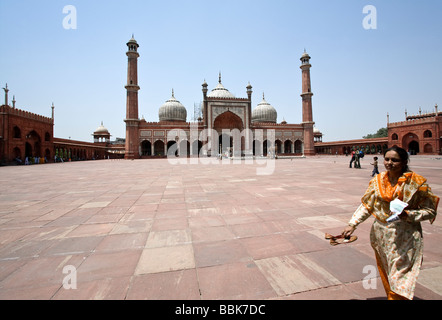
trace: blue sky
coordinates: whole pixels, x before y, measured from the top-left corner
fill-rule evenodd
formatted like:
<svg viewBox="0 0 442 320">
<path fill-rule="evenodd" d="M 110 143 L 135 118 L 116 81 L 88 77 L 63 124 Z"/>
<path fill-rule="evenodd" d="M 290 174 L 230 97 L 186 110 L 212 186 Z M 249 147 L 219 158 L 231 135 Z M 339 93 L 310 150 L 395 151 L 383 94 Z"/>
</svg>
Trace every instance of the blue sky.
<svg viewBox="0 0 442 320">
<path fill-rule="evenodd" d="M 248 81 L 253 87 L 253 109 L 261 100 L 264 91 L 266 99 L 278 111 L 278 122 L 301 123 L 301 81 L 300 58 L 305 48 L 310 55 L 312 67 L 313 115 L 316 125 L 324 134 L 324 141 L 356 139 L 387 125 L 387 111 L 391 122 L 403 121 L 405 108 L 411 114 L 417 114 L 420 106 L 423 111 L 432 111 L 437 102 L 442 108 L 442 1 L 372 0 L 299 1 L 295 0 L 151 1 L 0 0 L 0 83 L 2 88 L 8 82 L 11 98 L 15 95 L 18 108 L 47 116 L 51 115 L 51 103 L 55 104 L 54 137 L 93 141 L 92 134 L 102 121 L 114 138 L 125 137 L 126 74 L 127 70 L 126 44 L 133 34 L 139 44 L 139 116 L 149 121 L 158 121 L 158 109 L 170 96 L 173 87 L 177 99 L 187 108 L 189 122 L 192 118 L 194 104 L 202 101 L 201 85 L 205 79 L 211 89 L 215 88 L 221 71 L 223 85 L 236 96 L 245 98 Z M 77 30 L 63 28 L 63 7 L 73 5 L 77 12 Z M 368 30 L 363 27 L 363 8 L 368 5 L 376 7 L 377 28 Z"/>
</svg>

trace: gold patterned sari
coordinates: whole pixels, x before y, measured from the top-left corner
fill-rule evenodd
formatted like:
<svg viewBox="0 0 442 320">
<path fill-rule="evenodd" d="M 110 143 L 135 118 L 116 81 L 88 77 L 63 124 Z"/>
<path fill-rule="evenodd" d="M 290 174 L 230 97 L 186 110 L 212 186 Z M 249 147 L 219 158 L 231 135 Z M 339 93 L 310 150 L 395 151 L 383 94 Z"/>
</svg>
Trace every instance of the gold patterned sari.
<svg viewBox="0 0 442 320">
<path fill-rule="evenodd" d="M 423 242 L 421 221 L 428 220 L 433 223 L 436 217 L 439 198 L 433 194 L 424 177 L 412 172 L 407 172 L 400 177 L 396 185 L 391 185 L 387 172 L 382 172 L 370 181 L 368 189 L 362 198 L 362 203 L 352 216 L 349 225 L 356 227 L 371 215 L 376 218 L 370 233 L 370 241 L 376 255 L 376 259 L 384 286 L 388 296 L 398 295 L 407 299 L 413 299 L 415 286 L 422 262 L 423 254 Z M 405 209 L 406 217 L 398 221 L 389 224 L 385 222 L 390 215 L 390 202 L 395 198 L 408 203 L 408 207 Z"/>
</svg>

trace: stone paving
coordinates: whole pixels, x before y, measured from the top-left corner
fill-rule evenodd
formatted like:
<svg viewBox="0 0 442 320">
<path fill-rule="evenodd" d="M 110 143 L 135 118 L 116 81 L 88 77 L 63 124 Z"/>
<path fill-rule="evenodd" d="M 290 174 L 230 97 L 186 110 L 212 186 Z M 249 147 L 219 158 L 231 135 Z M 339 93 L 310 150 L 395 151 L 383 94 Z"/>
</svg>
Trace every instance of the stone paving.
<svg viewBox="0 0 442 320">
<path fill-rule="evenodd" d="M 274 162 L 251 161 L 205 164 L 193 159 L 184 164 L 171 164 L 167 159 L 147 160 L 107 160 L 26 166 L 0 167 L 0 299 L 68 299 L 237 300 L 291 299 L 300 300 L 346 300 L 385 299 L 385 293 L 374 267 L 376 262 L 368 240 L 373 217 L 361 225 L 355 233 L 359 238 L 356 242 L 332 247 L 324 237 L 324 232 L 339 234 L 357 207 L 371 177 L 370 155 L 362 159 L 362 169 L 348 169 L 349 158 L 344 156 L 319 156 L 301 159 L 279 159 Z M 442 219 L 438 218 L 433 225 L 423 222 L 425 244 L 423 265 L 416 290 L 416 299 L 442 299 Z M 442 157 L 416 156 L 411 159 L 411 168 L 427 178 L 435 194 L 442 196 Z"/>
</svg>

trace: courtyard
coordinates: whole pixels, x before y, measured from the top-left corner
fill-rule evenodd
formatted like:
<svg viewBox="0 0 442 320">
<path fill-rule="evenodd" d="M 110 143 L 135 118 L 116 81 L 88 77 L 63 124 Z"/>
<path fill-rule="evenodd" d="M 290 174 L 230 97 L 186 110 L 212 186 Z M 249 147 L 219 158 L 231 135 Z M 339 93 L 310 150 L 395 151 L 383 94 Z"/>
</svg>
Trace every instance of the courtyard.
<svg viewBox="0 0 442 320">
<path fill-rule="evenodd" d="M 369 242 L 369 234 L 373 218 L 369 219 L 356 230 L 358 241 L 333 247 L 324 238 L 324 233 L 339 234 L 359 204 L 371 178 L 371 156 L 367 155 L 361 162 L 362 169 L 349 169 L 350 158 L 343 156 L 317 156 L 306 158 L 280 159 L 267 163 L 256 161 L 203 163 L 197 159 L 187 160 L 185 164 L 172 163 L 166 159 L 146 160 L 104 160 L 24 166 L 0 167 L 0 299 L 78 300 L 82 299 L 147 300 L 259 300 L 273 299 L 316 300 L 385 299 L 385 293 L 375 267 L 376 263 Z M 422 223 L 424 234 L 424 260 L 414 299 L 434 300 L 442 298 L 442 220 L 440 216 L 432 225 L 427 221 Z M 411 169 L 426 177 L 435 194 L 442 197 L 442 156 L 411 156 Z"/>
</svg>

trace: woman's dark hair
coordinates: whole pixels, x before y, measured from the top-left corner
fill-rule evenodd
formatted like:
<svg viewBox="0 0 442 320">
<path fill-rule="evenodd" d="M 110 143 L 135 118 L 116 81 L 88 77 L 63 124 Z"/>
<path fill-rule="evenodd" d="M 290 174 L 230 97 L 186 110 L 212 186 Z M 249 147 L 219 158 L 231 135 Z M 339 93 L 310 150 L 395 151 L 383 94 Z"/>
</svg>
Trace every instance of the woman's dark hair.
<svg viewBox="0 0 442 320">
<path fill-rule="evenodd" d="M 401 160 L 403 167 L 402 173 L 408 172 L 411 171 L 408 165 L 409 161 L 409 156 L 408 152 L 404 149 L 396 146 L 395 146 L 388 148 L 384 153 L 384 159 L 387 152 L 392 151 L 397 152 Z"/>
</svg>

